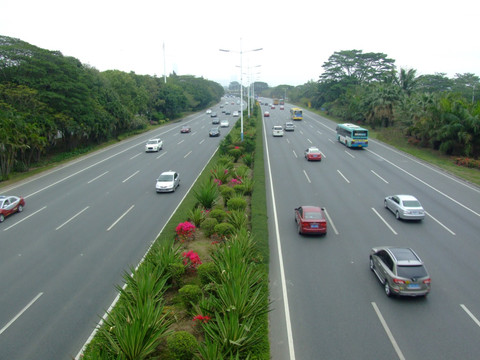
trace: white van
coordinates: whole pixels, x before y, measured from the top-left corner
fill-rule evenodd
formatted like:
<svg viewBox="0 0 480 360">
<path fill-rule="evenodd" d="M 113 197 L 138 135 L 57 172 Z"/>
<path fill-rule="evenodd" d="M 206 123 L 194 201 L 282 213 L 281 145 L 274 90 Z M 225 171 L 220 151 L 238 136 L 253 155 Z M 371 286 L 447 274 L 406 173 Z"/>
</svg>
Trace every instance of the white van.
<svg viewBox="0 0 480 360">
<path fill-rule="evenodd" d="M 277 126 L 273 126 L 273 135 L 274 137 L 279 136 L 283 136 L 284 132 L 283 127 L 279 125 L 275 125 Z"/>
</svg>

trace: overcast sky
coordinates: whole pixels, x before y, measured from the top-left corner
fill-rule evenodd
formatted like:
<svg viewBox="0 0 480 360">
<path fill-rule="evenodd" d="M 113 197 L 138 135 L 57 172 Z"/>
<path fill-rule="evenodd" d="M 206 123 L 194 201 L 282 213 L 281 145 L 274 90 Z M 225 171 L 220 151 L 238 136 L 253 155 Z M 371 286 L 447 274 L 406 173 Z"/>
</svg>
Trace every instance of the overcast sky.
<svg viewBox="0 0 480 360">
<path fill-rule="evenodd" d="M 446 73 L 449 78 L 458 73 L 473 73 L 480 76 L 480 46 L 478 41 L 480 6 L 475 0 L 446 1 L 442 0 L 333 0 L 329 1 L 303 0 L 244 0 L 240 1 L 218 0 L 82 0 L 0 0 L 0 35 L 14 37 L 44 49 L 60 51 L 64 56 L 72 56 L 101 71 L 116 69 L 127 72 L 163 76 L 165 66 L 167 75 L 174 71 L 180 75 L 196 75 L 227 85 L 231 81 L 240 81 L 240 64 L 243 69 L 243 83 L 248 85 L 248 79 L 265 82 L 272 86 L 284 84 L 300 85 L 312 80 L 316 81 L 323 70 L 322 66 L 335 51 L 358 49 L 364 52 L 380 52 L 395 60 L 397 68 L 416 69 L 418 74 Z M 228 49 L 230 53 L 220 52 L 219 49 Z M 249 51 L 258 48 L 264 49 L 257 52 Z"/>
</svg>

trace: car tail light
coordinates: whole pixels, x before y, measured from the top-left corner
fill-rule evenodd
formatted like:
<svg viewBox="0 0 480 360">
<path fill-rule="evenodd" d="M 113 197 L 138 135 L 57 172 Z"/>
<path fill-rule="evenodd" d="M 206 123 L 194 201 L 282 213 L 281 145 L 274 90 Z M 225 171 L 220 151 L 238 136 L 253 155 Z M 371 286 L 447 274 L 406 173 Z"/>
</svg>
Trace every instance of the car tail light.
<svg viewBox="0 0 480 360">
<path fill-rule="evenodd" d="M 422 282 L 425 284 L 430 284 L 431 283 L 431 279 L 429 278 L 425 280 Z"/>
<path fill-rule="evenodd" d="M 405 284 L 405 281 L 403 280 L 394 278 L 393 281 L 394 283 L 399 284 Z"/>
</svg>

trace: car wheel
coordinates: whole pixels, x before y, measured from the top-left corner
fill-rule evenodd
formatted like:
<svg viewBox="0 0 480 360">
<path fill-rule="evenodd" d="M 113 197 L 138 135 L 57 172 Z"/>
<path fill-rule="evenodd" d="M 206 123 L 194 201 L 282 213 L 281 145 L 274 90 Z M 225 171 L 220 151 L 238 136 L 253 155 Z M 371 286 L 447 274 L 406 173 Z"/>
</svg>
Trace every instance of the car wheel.
<svg viewBox="0 0 480 360">
<path fill-rule="evenodd" d="M 386 297 L 391 297 L 392 295 L 391 289 L 387 280 L 386 278 L 385 280 L 384 288 L 385 294 L 388 296 Z"/>
<path fill-rule="evenodd" d="M 4 215 L 2 214 L 0 214 L 0 223 L 4 221 Z"/>
<path fill-rule="evenodd" d="M 302 235 L 300 234 L 302 234 L 301 228 L 301 224 L 299 223 L 297 223 L 297 230 L 298 234 Z"/>
<path fill-rule="evenodd" d="M 21 205 L 19 205 L 17 210 L 18 212 L 22 212 L 23 210 L 23 206 Z"/>
<path fill-rule="evenodd" d="M 370 256 L 370 262 L 369 260 L 370 264 L 370 270 L 373 271 L 374 271 L 374 262 L 372 258 Z"/>
<path fill-rule="evenodd" d="M 400 216 L 398 210 L 397 210 L 395 214 L 397 220 L 401 219 L 400 218 Z"/>
</svg>

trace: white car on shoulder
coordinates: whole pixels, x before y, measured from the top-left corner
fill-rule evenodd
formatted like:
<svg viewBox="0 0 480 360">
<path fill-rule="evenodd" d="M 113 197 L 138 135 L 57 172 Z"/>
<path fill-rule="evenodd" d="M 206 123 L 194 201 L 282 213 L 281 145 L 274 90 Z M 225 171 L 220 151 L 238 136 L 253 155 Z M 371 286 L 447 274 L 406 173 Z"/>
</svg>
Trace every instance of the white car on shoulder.
<svg viewBox="0 0 480 360">
<path fill-rule="evenodd" d="M 148 152 L 153 152 L 151 151 L 157 152 L 163 149 L 163 141 L 159 138 L 156 138 L 148 140 L 145 146 L 145 151 Z"/>
</svg>

